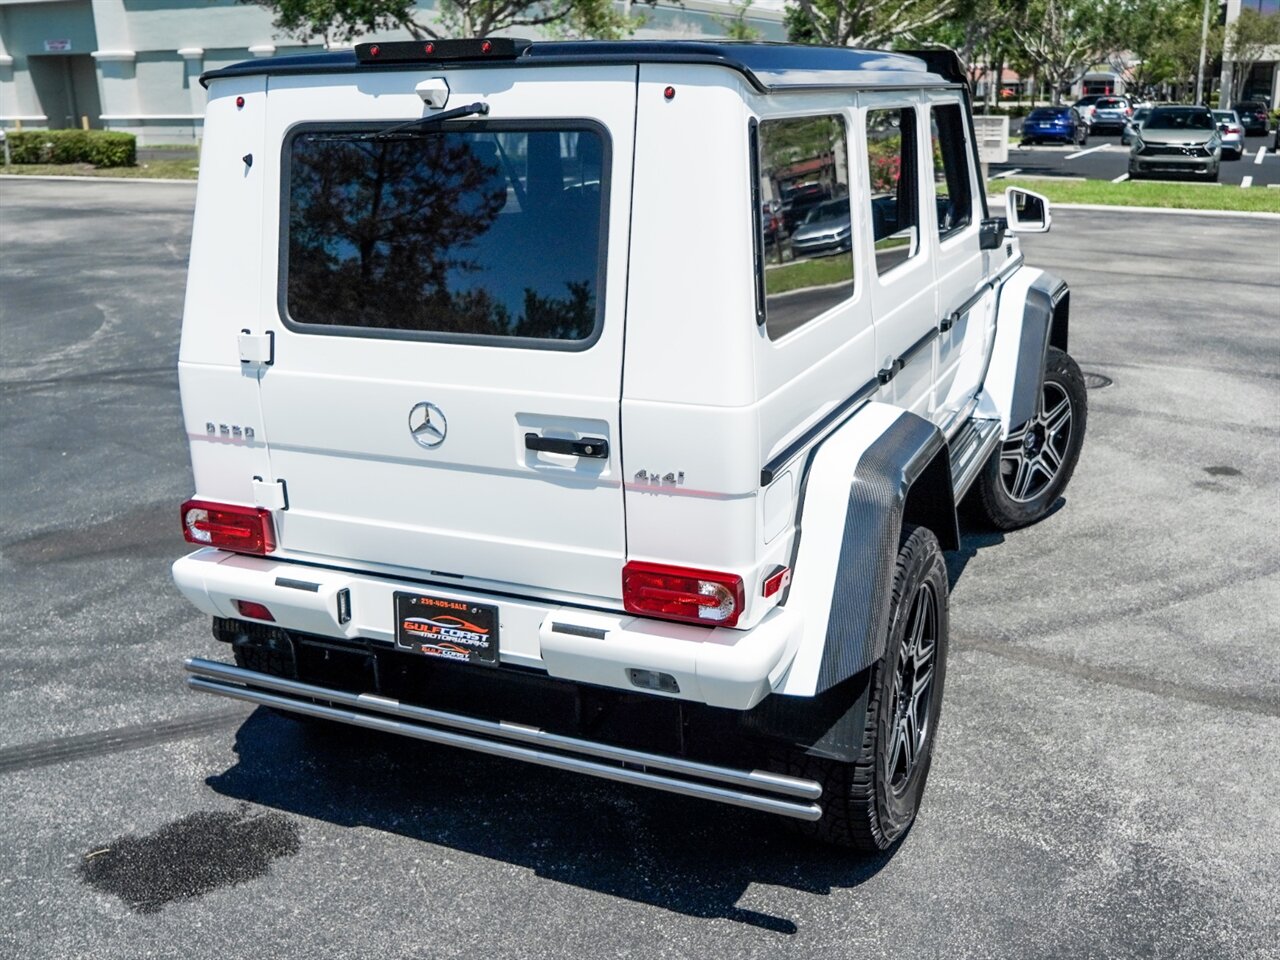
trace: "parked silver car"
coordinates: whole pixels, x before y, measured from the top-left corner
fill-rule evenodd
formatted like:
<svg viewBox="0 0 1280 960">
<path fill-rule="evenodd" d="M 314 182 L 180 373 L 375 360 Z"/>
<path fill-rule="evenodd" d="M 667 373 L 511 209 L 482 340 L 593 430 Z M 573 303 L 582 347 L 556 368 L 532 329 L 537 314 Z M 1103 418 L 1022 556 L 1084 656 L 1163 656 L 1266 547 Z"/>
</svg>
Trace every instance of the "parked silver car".
<svg viewBox="0 0 1280 960">
<path fill-rule="evenodd" d="M 1212 181 L 1218 180 L 1221 152 L 1221 137 L 1210 108 L 1203 106 L 1162 105 L 1155 107 L 1133 138 L 1128 166 L 1129 179 L 1138 179 L 1146 175 L 1159 173 L 1197 175 Z"/>
<path fill-rule="evenodd" d="M 812 209 L 790 238 L 793 252 L 796 256 L 817 253 L 851 249 L 851 219 L 849 198 L 845 196 L 821 203 Z"/>
<path fill-rule="evenodd" d="M 1152 106 L 1137 107 L 1130 118 L 1122 134 L 1121 140 L 1121 144 L 1126 146 L 1131 145 L 1132 141 L 1142 124 L 1150 114 L 1153 108 Z"/>
<path fill-rule="evenodd" d="M 1134 108 L 1128 99 L 1122 96 L 1106 96 L 1101 98 L 1094 103 L 1091 121 L 1092 131 L 1098 132 L 1104 129 L 1113 129 L 1123 131 L 1134 112 Z"/>
<path fill-rule="evenodd" d="M 1234 110 L 1212 110 L 1214 119 L 1217 124 L 1222 144 L 1222 152 L 1224 159 L 1238 159 L 1243 155 L 1245 143 L 1245 130 L 1239 117 Z"/>
</svg>

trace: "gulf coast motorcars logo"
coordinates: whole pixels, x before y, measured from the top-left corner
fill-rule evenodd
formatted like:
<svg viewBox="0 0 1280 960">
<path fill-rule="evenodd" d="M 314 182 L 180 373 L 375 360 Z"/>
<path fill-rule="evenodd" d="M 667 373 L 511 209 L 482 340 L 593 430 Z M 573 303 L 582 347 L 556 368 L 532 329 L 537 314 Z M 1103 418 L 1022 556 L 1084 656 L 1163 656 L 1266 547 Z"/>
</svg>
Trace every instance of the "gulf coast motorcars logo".
<svg viewBox="0 0 1280 960">
<path fill-rule="evenodd" d="M 422 654 L 460 661 L 470 661 L 473 653 L 484 655 L 492 648 L 489 633 L 485 628 L 456 617 L 446 615 L 438 618 L 410 617 L 404 618 L 402 628 L 405 634 L 419 640 L 418 649 Z"/>
</svg>

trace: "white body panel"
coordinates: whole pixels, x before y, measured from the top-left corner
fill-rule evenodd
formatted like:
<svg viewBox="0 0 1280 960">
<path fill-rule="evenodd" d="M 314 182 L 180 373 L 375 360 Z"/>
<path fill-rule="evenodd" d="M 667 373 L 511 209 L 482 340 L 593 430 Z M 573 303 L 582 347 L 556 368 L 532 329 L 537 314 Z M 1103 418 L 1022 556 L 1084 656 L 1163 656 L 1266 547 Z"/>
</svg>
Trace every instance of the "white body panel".
<svg viewBox="0 0 1280 960">
<path fill-rule="evenodd" d="M 252 205 L 262 229 L 245 244 L 259 266 L 218 319 L 221 351 L 235 350 L 234 332 L 242 327 L 274 334 L 274 363 L 257 365 L 263 415 L 257 436 L 270 447 L 269 477 L 288 484 L 289 509 L 276 514 L 279 556 L 408 571 L 439 571 L 482 583 L 502 583 L 616 599 L 625 549 L 618 424 L 634 114 L 634 68 L 541 72 L 533 85 L 506 71 L 456 72 L 449 78 L 454 102 L 485 101 L 502 120 L 561 118 L 598 121 L 609 134 L 612 160 L 603 327 L 598 340 L 583 350 L 529 350 L 521 347 L 413 341 L 379 336 L 338 336 L 287 327 L 278 304 L 282 142 L 299 122 L 402 121 L 425 113 L 414 72 L 316 78 L 272 78 L 266 104 L 248 103 L 229 123 L 257 128 L 267 144 L 249 172 L 272 202 L 255 195 Z M 600 437 L 613 447 L 608 461 L 526 451 L 527 432 L 567 438 Z M 410 409 L 425 400 L 447 417 L 448 437 L 437 449 L 423 449 L 407 428 Z M 193 277 L 219 274 L 227 253 L 193 253 Z M 218 195 L 236 195 L 231 185 L 218 185 Z"/>
<path fill-rule="evenodd" d="M 863 248 L 867 255 L 872 307 L 875 317 L 876 356 L 879 370 L 886 368 L 937 327 L 939 317 L 937 292 L 934 281 L 934 244 L 925 231 L 933 222 L 921 208 L 918 227 L 919 238 L 915 255 L 882 274 L 878 274 L 874 260 L 874 236 L 869 207 L 864 207 L 860 219 Z M 916 352 L 892 380 L 886 399 L 903 408 L 927 418 L 931 414 L 936 358 L 936 342 Z M 860 94 L 859 105 L 867 109 L 915 109 L 917 169 L 924 171 L 931 169 L 927 146 L 929 142 L 925 105 L 918 93 Z M 866 123 L 864 118 L 856 127 L 857 156 L 865 156 Z M 860 164 L 859 177 L 868 177 L 865 165 Z M 923 208 L 924 197 L 917 199 Z"/>
<path fill-rule="evenodd" d="M 851 479 L 863 452 L 903 415 L 902 408 L 885 403 L 871 403 L 820 446 L 811 465 L 804 507 L 806 515 L 821 520 L 805 526 L 793 571 L 793 582 L 787 607 L 805 611 L 803 630 L 797 637 L 789 671 L 777 691 L 791 695 L 810 695 L 814 693 L 826 638 L 832 593 L 839 565 Z"/>
<path fill-rule="evenodd" d="M 983 299 L 955 317 L 953 325 L 939 335 L 933 409 L 933 421 L 943 428 L 958 414 L 980 386 L 994 324 L 994 294 L 988 293 Z M 935 247 L 936 277 L 940 318 L 949 317 L 970 300 L 986 281 L 988 264 L 992 257 L 980 249 L 976 241 L 981 222 L 978 171 L 970 165 L 971 221 L 966 227 L 942 240 L 938 231 L 937 176 L 926 176 L 925 229 Z M 926 97 L 930 111 L 941 104 L 955 104 L 961 102 L 955 94 L 932 93 Z M 933 167 L 937 158 L 931 155 L 928 160 Z"/>
<path fill-rule="evenodd" d="M 735 709 L 749 709 L 771 692 L 787 664 L 786 655 L 794 649 L 801 625 L 797 612 L 777 609 L 753 630 L 711 629 L 533 600 L 485 596 L 485 601 L 497 605 L 502 663 L 545 670 L 550 676 L 573 681 L 635 690 L 626 673 L 631 668 L 673 675 L 679 685 L 679 693 L 651 693 Z M 395 642 L 394 592 L 425 592 L 444 599 L 471 600 L 475 592 L 434 585 L 426 589 L 419 583 L 204 549 L 176 561 L 172 569 L 175 582 L 182 594 L 201 611 L 215 617 L 238 618 L 234 600 L 266 604 L 278 621 L 291 629 L 333 639 L 369 639 L 388 644 Z M 339 623 L 337 595 L 349 590 L 351 621 Z M 555 631 L 556 625 L 602 632 L 600 639 Z M 281 585 L 277 580 L 296 581 L 302 577 L 314 590 Z"/>
<path fill-rule="evenodd" d="M 1006 279 L 1001 288 L 996 329 L 987 373 L 975 415 L 1000 420 L 1003 425 L 1002 431 L 1006 436 L 1011 426 L 1010 413 L 1023 333 L 1023 314 L 1027 292 L 1044 271 L 1023 266 Z"/>
<path fill-rule="evenodd" d="M 669 673 L 683 699 L 746 710 L 772 692 L 808 697 L 817 684 L 852 475 L 864 451 L 908 410 L 946 426 L 982 391 L 979 415 L 1008 417 L 1026 289 L 1039 272 L 1016 270 L 999 297 L 991 290 L 827 436 L 813 429 L 989 282 L 1000 253 L 979 250 L 980 184 L 972 168 L 973 224 L 945 241 L 938 240 L 927 105 L 957 100 L 957 92 L 757 92 L 740 74 L 705 63 L 448 70 L 448 103 L 489 103 L 489 120 L 588 120 L 607 130 L 610 150 L 603 319 L 598 339 L 584 349 L 548 349 L 300 331 L 281 316 L 282 146 L 298 123 L 398 123 L 425 115 L 440 92 L 439 71 L 426 68 L 214 81 L 210 96 L 179 372 L 198 497 L 271 508 L 280 548 L 266 559 L 202 549 L 174 565 L 182 593 L 207 614 L 236 619 L 235 599 L 266 604 L 281 627 L 336 639 L 394 641 L 396 589 L 492 604 L 499 609 L 501 663 L 545 670 L 551 677 L 635 691 L 628 669 Z M 749 121 L 839 113 L 845 122 L 856 279 L 851 297 L 772 342 L 756 320 Z M 881 277 L 876 271 L 865 131 L 867 109 L 904 106 L 916 109 L 920 212 L 918 253 Z M 629 559 L 737 574 L 747 602 L 735 629 L 672 623 L 623 613 L 621 569 Z M 605 460 L 526 450 L 528 432 L 569 439 L 602 437 L 611 447 Z M 415 443 L 407 417 L 423 401 L 447 416 L 447 439 L 434 449 Z M 791 589 L 763 597 L 764 579 L 790 565 Z M 336 596 L 350 590 L 352 620 L 339 623 Z M 809 522 L 796 549 L 797 516 L 802 499 Z M 313 582 L 315 591 L 280 586 L 277 577 Z M 604 633 L 602 637 L 554 630 L 557 623 Z"/>
</svg>

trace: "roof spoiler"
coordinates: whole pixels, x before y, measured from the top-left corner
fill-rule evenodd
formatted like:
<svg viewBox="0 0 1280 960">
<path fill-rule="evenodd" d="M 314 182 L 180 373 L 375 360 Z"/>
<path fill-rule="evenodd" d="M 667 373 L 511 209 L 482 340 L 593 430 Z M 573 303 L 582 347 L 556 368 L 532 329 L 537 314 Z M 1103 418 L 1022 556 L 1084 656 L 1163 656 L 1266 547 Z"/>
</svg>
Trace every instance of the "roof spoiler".
<svg viewBox="0 0 1280 960">
<path fill-rule="evenodd" d="M 905 50 L 897 52 L 918 58 L 924 61 L 930 72 L 937 74 L 951 82 L 968 85 L 970 81 L 967 71 L 957 52 L 949 48 L 935 48 L 923 50 Z"/>
</svg>

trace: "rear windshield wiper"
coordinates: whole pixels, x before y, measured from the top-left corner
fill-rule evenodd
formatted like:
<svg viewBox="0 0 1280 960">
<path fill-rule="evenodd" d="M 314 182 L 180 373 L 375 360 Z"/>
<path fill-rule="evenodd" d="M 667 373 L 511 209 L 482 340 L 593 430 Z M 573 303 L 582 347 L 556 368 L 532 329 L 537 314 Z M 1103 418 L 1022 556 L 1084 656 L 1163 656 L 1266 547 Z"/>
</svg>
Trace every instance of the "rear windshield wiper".
<svg viewBox="0 0 1280 960">
<path fill-rule="evenodd" d="M 362 135 L 356 138 L 360 140 L 376 140 L 394 136 L 402 132 L 443 121 L 462 118 L 475 115 L 487 115 L 490 109 L 488 104 L 479 101 L 464 106 L 401 123 L 376 132 Z"/>
</svg>

